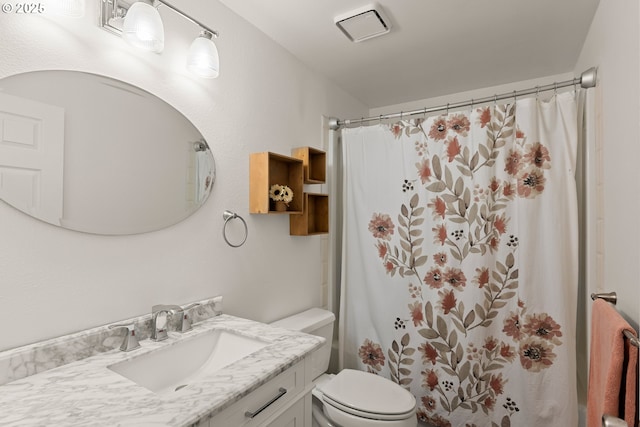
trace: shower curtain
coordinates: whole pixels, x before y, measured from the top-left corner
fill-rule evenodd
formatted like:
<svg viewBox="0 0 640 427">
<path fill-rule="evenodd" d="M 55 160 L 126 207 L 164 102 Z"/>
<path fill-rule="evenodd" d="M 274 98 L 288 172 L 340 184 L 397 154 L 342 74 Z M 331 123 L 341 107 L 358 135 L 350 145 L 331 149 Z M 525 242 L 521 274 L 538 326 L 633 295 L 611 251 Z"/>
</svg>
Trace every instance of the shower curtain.
<svg viewBox="0 0 640 427">
<path fill-rule="evenodd" d="M 344 197 L 341 318 L 340 335 L 343 367 L 363 370 L 389 378 L 416 395 L 418 420 L 428 425 L 473 427 L 500 426 L 577 426 L 575 334 L 578 246 L 575 170 L 577 138 L 576 104 L 573 93 L 562 93 L 545 101 L 534 98 L 408 121 L 343 130 Z"/>
</svg>

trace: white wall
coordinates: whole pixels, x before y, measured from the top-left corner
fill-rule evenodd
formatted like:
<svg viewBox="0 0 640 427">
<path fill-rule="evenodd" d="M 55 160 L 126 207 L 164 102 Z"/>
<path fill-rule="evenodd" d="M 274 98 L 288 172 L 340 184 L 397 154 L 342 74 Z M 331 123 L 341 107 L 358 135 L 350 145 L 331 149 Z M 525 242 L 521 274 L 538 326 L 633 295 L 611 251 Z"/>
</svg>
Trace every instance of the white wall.
<svg viewBox="0 0 640 427">
<path fill-rule="evenodd" d="M 405 103 L 370 109 L 369 116 L 374 117 L 381 115 L 420 110 L 426 108 L 446 106 L 447 103 L 452 104 L 469 101 L 475 99 L 490 98 L 497 94 L 506 94 L 519 90 L 533 88 L 537 86 L 547 85 L 556 82 L 569 80 L 574 77 L 573 73 L 566 73 L 548 76 L 542 76 L 539 78 L 484 88 L 426 99 L 418 100 Z M 539 94 L 542 98 L 550 96 L 551 92 Z M 471 106 L 461 108 L 471 110 Z M 509 102 L 509 100 L 497 101 L 500 102 Z M 415 115 L 414 117 L 422 117 L 419 115 Z M 432 114 L 440 114 L 438 113 L 429 113 Z"/>
<path fill-rule="evenodd" d="M 596 188 L 595 200 L 592 208 L 595 221 L 594 245 L 596 252 L 591 258 L 594 265 L 590 265 L 586 293 L 616 291 L 618 298 L 617 308 L 636 330 L 640 322 L 640 232 L 637 215 L 640 204 L 640 169 L 637 165 L 640 153 L 640 6 L 636 0 L 604 1 L 600 3 L 576 66 L 577 71 L 589 66 L 598 66 L 598 83 L 594 97 L 596 126 L 594 155 L 596 167 L 593 178 Z M 585 323 L 589 326 L 591 309 L 588 298 L 586 304 Z M 590 341 L 588 332 L 582 345 L 585 354 L 589 351 Z M 583 354 L 585 361 L 589 355 Z"/>
<path fill-rule="evenodd" d="M 184 54 L 199 28 L 161 7 L 166 33 L 165 51 L 160 55 L 137 51 L 96 25 L 98 1 L 88 1 L 86 17 L 81 20 L 0 13 L 0 77 L 40 69 L 72 69 L 107 75 L 137 85 L 169 102 L 191 120 L 206 138 L 216 158 L 217 176 L 212 195 L 204 207 L 183 222 L 167 229 L 141 235 L 112 237 L 73 232 L 42 223 L 0 202 L 0 323 L 5 326 L 0 338 L 0 350 L 147 313 L 155 303 L 184 303 L 220 294 L 225 297 L 225 312 L 261 321 L 269 321 L 321 303 L 322 261 L 322 237 L 290 237 L 287 217 L 248 214 L 248 159 L 250 152 L 269 151 L 288 154 L 293 146 L 321 146 L 321 116 L 362 116 L 368 112 L 362 104 L 308 68 L 217 1 L 196 2 L 176 1 L 176 5 L 222 33 L 217 42 L 221 60 L 221 76 L 214 81 L 191 77 L 183 68 Z M 222 214 L 227 208 L 246 218 L 250 233 L 246 245 L 235 250 L 225 244 L 222 237 Z"/>
<path fill-rule="evenodd" d="M 640 6 L 636 0 L 601 1 L 576 66 L 576 71 L 592 66 L 598 66 L 598 84 L 595 100 L 598 116 L 596 132 L 602 151 L 598 153 L 600 168 L 597 178 L 600 198 L 597 204 L 598 230 L 596 238 L 598 246 L 595 288 L 589 291 L 615 291 L 618 295 L 618 308 L 636 329 L 640 321 L 640 229 L 638 221 L 638 212 L 640 208 L 640 169 L 638 165 L 640 153 Z"/>
</svg>

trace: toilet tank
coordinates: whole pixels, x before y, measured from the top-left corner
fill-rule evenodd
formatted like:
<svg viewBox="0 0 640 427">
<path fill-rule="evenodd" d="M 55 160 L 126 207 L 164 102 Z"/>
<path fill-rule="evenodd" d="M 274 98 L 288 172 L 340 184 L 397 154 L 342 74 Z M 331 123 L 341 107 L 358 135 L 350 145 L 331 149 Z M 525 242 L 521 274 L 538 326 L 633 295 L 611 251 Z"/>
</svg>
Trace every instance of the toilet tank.
<svg viewBox="0 0 640 427">
<path fill-rule="evenodd" d="M 322 347 L 311 355 L 312 366 L 312 374 L 314 379 L 326 372 L 328 368 L 331 350 L 335 317 L 332 312 L 318 308 L 313 308 L 271 323 L 272 326 L 306 333 L 322 337 L 326 340 Z"/>
</svg>

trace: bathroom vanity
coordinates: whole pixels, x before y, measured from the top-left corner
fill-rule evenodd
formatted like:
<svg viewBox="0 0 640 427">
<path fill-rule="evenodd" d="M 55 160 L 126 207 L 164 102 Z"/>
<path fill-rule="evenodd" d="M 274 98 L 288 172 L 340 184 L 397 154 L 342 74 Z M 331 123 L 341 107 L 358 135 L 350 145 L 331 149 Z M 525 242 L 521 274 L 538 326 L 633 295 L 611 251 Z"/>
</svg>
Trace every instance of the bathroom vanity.
<svg viewBox="0 0 640 427">
<path fill-rule="evenodd" d="M 0 426 L 177 426 L 237 427 L 244 426 L 310 426 L 312 380 L 307 358 L 324 344 L 322 338 L 274 327 L 249 320 L 222 314 L 195 323 L 192 330 L 184 333 L 169 332 L 169 338 L 160 342 L 140 340 L 140 348 L 127 352 L 116 349 L 101 353 L 0 385 Z M 0 354 L 0 367 L 6 367 L 7 355 Z M 19 358 L 14 357 L 10 365 L 15 366 Z M 192 361 L 194 355 L 203 360 Z"/>
</svg>

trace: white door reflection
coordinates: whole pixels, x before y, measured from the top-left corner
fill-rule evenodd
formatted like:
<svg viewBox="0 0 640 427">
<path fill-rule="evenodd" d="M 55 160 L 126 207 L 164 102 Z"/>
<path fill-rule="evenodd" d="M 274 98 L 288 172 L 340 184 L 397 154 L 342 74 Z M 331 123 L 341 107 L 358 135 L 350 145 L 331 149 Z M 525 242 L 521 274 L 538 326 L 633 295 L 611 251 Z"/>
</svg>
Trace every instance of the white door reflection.
<svg viewBox="0 0 640 427">
<path fill-rule="evenodd" d="M 0 198 L 23 212 L 54 224 L 58 224 L 63 215 L 63 172 L 64 150 L 64 108 L 30 100 L 20 97 L 0 93 Z"/>
</svg>

